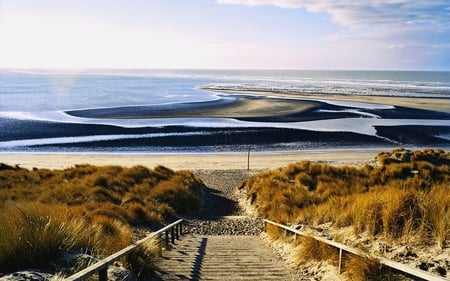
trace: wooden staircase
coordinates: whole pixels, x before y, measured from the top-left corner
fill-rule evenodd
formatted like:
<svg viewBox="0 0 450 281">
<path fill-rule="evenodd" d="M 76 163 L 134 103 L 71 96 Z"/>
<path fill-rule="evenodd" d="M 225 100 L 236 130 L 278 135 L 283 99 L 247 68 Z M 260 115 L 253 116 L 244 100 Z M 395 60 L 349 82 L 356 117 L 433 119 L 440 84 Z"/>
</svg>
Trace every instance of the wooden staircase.
<svg viewBox="0 0 450 281">
<path fill-rule="evenodd" d="M 168 250 L 163 252 L 163 255 L 157 264 L 158 269 L 155 274 L 154 280 L 264 280 L 294 280 L 287 267 L 259 237 L 255 236 L 197 236 L 189 234 L 185 236 Z"/>
</svg>

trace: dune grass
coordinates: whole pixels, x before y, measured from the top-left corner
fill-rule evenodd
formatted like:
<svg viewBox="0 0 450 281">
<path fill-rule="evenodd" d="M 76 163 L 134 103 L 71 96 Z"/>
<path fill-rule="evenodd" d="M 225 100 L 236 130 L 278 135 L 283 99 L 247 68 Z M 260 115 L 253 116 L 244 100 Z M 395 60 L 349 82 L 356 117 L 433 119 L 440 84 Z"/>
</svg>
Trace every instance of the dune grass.
<svg viewBox="0 0 450 281">
<path fill-rule="evenodd" d="M 435 244 L 442 248 L 450 245 L 450 152 L 439 150 L 410 151 L 405 149 L 396 149 L 391 152 L 382 152 L 377 156 L 378 164 L 359 167 L 340 166 L 336 167 L 325 164 L 304 161 L 276 170 L 262 172 L 251 177 L 242 183 L 240 189 L 245 189 L 248 199 L 260 216 L 285 224 L 300 224 L 317 225 L 331 222 L 334 227 L 352 227 L 355 234 L 367 233 L 373 237 L 380 237 L 394 241 L 414 241 L 421 243 Z M 306 247 L 308 252 L 312 254 L 319 252 L 315 247 Z"/>
<path fill-rule="evenodd" d="M 70 252 L 90 252 L 100 255 L 110 254 L 129 245 L 132 241 L 132 227 L 136 226 L 157 227 L 178 213 L 193 212 L 199 207 L 200 189 L 203 183 L 191 173 L 186 171 L 175 172 L 162 166 L 151 169 L 141 166 L 126 168 L 115 166 L 98 167 L 87 165 L 80 165 L 64 170 L 33 169 L 29 170 L 1 164 L 0 172 L 0 272 L 7 273 L 26 268 L 37 268 L 47 270 L 58 270 L 51 267 L 52 263 L 64 254 Z"/>
</svg>

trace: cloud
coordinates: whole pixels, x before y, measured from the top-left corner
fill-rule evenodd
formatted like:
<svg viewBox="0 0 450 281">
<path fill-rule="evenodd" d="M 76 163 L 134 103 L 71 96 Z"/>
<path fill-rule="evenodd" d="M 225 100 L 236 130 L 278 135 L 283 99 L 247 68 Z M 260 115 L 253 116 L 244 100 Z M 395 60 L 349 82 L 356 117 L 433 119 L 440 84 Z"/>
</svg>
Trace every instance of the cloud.
<svg viewBox="0 0 450 281">
<path fill-rule="evenodd" d="M 450 45 L 447 38 L 450 38 L 450 0 L 350 0 L 215 0 L 220 4 L 230 4 L 252 6 L 274 6 L 286 9 L 304 9 L 310 12 L 323 13 L 329 14 L 333 22 L 344 27 L 322 38 L 322 44 L 307 56 L 315 58 L 326 58 L 339 68 L 344 67 L 352 68 L 356 65 L 368 68 L 419 69 L 424 66 L 435 69 L 448 68 L 449 60 Z M 301 60 L 307 60 L 300 53 Z M 333 57 L 336 52 L 341 55 Z"/>
<path fill-rule="evenodd" d="M 302 8 L 312 12 L 325 12 L 330 14 L 335 22 L 341 25 L 349 27 L 357 27 L 369 25 L 402 25 L 421 24 L 444 25 L 450 25 L 450 2 L 447 0 L 430 0 L 426 1 L 418 0 L 362 0 L 358 1 L 352 0 L 342 0 L 338 1 L 334 0 L 217 0 L 217 3 L 224 4 L 237 4 L 251 6 L 270 5 L 285 8 Z"/>
<path fill-rule="evenodd" d="M 248 6 L 253 6 L 270 5 L 277 6 L 283 8 L 300 8 L 304 6 L 300 4 L 298 0 L 217 0 L 218 3 L 223 4 L 240 4 Z"/>
</svg>

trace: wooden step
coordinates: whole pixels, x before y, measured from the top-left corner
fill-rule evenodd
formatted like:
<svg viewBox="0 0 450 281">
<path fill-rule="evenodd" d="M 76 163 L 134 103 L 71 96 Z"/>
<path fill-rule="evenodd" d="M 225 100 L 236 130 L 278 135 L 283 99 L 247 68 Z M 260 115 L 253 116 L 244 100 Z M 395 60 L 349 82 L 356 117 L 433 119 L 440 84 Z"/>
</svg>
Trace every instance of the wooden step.
<svg viewBox="0 0 450 281">
<path fill-rule="evenodd" d="M 200 236 L 188 235 L 177 241 L 176 245 L 168 251 L 164 251 L 162 257 L 157 264 L 158 269 L 153 280 L 264 280 L 295 280 L 284 262 L 280 261 L 270 248 L 258 236 Z"/>
</svg>

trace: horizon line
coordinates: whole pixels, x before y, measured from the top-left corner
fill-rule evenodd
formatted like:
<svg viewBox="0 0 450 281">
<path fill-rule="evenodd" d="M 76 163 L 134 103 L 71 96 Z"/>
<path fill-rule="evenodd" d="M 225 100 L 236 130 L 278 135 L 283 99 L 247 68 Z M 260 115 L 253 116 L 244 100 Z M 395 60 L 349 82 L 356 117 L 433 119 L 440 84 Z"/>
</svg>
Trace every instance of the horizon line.
<svg viewBox="0 0 450 281">
<path fill-rule="evenodd" d="M 158 70 L 171 71 L 358 71 L 365 72 L 363 71 L 398 72 L 450 72 L 450 69 L 400 69 L 378 68 L 369 69 L 369 68 L 319 68 L 227 68 L 229 67 L 222 68 L 210 67 L 196 68 L 182 67 L 178 68 L 174 67 L 166 67 L 168 68 L 160 67 L 0 67 L 0 70 L 18 71 L 35 70 L 58 71 L 71 71 L 75 72 L 88 71 L 101 71 L 99 70 L 121 71 L 125 70 L 130 71 L 154 71 Z"/>
</svg>

